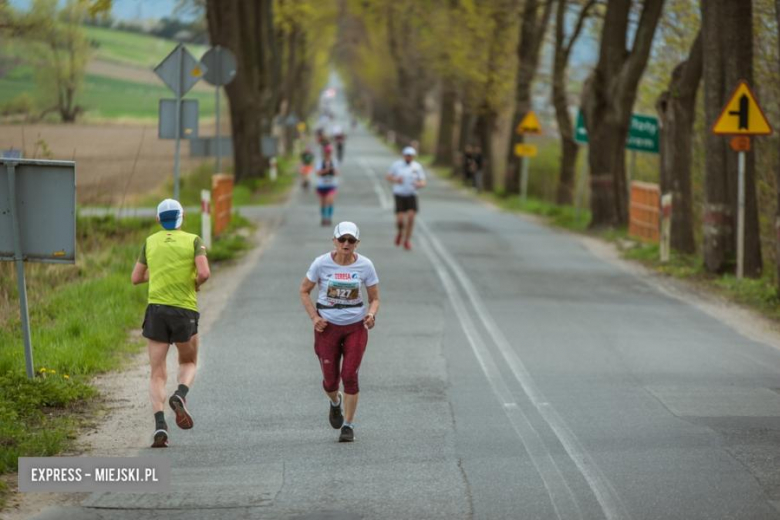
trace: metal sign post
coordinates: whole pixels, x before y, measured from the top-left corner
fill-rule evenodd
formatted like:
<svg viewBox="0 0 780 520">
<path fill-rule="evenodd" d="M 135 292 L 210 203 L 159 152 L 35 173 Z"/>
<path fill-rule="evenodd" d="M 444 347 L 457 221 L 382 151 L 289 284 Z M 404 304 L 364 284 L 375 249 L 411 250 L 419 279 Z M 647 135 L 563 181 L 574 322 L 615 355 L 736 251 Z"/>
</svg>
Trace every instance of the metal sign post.
<svg viewBox="0 0 780 520">
<path fill-rule="evenodd" d="M 524 203 L 527 199 L 530 158 L 537 156 L 537 149 L 536 145 L 530 145 L 522 143 L 517 143 L 514 150 L 515 155 L 521 158 L 521 199 Z M 534 111 L 528 111 L 515 129 L 515 133 L 520 136 L 531 135 L 542 135 L 542 128 Z"/>
<path fill-rule="evenodd" d="M 745 151 L 738 151 L 738 214 L 737 237 L 737 271 L 736 275 L 739 280 L 744 276 L 744 250 L 745 228 Z"/>
<path fill-rule="evenodd" d="M 217 154 L 216 162 L 215 173 L 221 173 L 221 154 L 220 131 L 221 131 L 220 124 L 220 91 L 219 86 L 215 86 L 215 101 L 216 123 L 216 156 Z M 221 46 L 215 46 L 216 54 L 216 60 L 219 64 L 221 55 Z"/>
<path fill-rule="evenodd" d="M 27 377 L 34 378 L 34 368 L 24 262 L 29 261 L 52 263 L 75 263 L 75 163 L 64 161 L 50 161 L 8 158 L 2 157 L 0 163 L 3 167 L 0 171 L 0 261 L 14 261 L 16 269 Z M 2 179 L 4 174 L 8 180 Z"/>
<path fill-rule="evenodd" d="M 174 128 L 176 129 L 175 146 L 174 173 L 174 199 L 178 201 L 180 198 L 180 159 L 181 133 L 179 130 L 181 126 L 181 102 L 182 96 L 179 89 L 174 93 L 176 94 L 175 113 L 175 119 Z M 183 72 L 182 53 L 179 51 L 177 58 L 179 75 L 181 76 Z"/>
<path fill-rule="evenodd" d="M 529 167 L 530 159 L 527 157 L 522 157 L 521 184 L 522 188 L 522 198 L 523 202 L 527 201 L 528 183 Z"/>
<path fill-rule="evenodd" d="M 174 128 L 176 132 L 175 140 L 174 179 L 174 198 L 179 201 L 180 170 L 181 112 L 182 98 L 202 76 L 206 69 L 205 65 L 200 64 L 187 50 L 182 44 L 178 44 L 175 48 L 154 70 L 157 74 L 175 94 L 176 100 Z"/>
<path fill-rule="evenodd" d="M 9 203 L 13 230 L 14 256 L 14 261 L 16 265 L 17 279 L 18 289 L 20 301 L 20 309 L 25 357 L 26 371 L 28 378 L 34 378 L 34 368 L 30 329 L 24 265 L 24 259 L 21 242 L 21 235 L 16 197 L 16 164 L 12 161 L 7 161 L 6 165 L 8 180 Z"/>
<path fill-rule="evenodd" d="M 221 173 L 221 164 L 220 113 L 220 87 L 228 84 L 234 79 L 236 72 L 236 59 L 234 54 L 229 50 L 218 45 L 213 47 L 203 56 L 201 61 L 208 69 L 204 77 L 207 82 L 215 86 L 216 136 L 216 156 L 215 173 Z"/>
<path fill-rule="evenodd" d="M 537 146 L 523 143 L 519 143 L 515 145 L 514 151 L 515 155 L 521 158 L 521 198 L 524 202 L 527 200 L 528 182 L 530 162 L 530 158 L 537 156 Z"/>
</svg>

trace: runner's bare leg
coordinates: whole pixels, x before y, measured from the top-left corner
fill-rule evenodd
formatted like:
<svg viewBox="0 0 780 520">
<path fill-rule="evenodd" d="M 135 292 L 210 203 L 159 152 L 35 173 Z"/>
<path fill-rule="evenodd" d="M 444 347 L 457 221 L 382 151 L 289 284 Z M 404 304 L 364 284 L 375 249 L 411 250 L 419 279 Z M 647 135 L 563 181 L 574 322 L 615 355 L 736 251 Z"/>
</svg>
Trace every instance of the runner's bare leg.
<svg viewBox="0 0 780 520">
<path fill-rule="evenodd" d="M 166 398 L 166 390 L 167 374 L 166 359 L 169 347 L 169 344 L 150 340 L 148 342 L 148 351 L 151 369 L 149 394 L 154 413 L 164 410 Z"/>
<path fill-rule="evenodd" d="M 192 386 L 196 373 L 199 338 L 195 333 L 188 342 L 176 343 L 178 351 L 179 366 L 178 375 L 178 383 L 186 385 L 188 388 Z"/>
</svg>

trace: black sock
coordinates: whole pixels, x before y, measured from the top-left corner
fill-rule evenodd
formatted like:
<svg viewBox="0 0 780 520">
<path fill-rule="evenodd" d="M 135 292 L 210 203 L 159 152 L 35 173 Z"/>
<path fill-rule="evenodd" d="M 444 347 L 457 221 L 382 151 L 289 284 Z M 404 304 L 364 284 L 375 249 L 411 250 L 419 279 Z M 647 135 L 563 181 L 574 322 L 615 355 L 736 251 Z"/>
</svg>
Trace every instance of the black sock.
<svg viewBox="0 0 780 520">
<path fill-rule="evenodd" d="M 156 429 L 162 429 L 167 430 L 167 425 L 165 420 L 165 416 L 163 411 L 159 411 L 154 414 Z"/>
<path fill-rule="evenodd" d="M 182 397 L 186 397 L 187 394 L 189 389 L 186 385 L 182 384 L 179 384 L 178 389 L 174 392 L 177 394 L 181 396 Z"/>
</svg>

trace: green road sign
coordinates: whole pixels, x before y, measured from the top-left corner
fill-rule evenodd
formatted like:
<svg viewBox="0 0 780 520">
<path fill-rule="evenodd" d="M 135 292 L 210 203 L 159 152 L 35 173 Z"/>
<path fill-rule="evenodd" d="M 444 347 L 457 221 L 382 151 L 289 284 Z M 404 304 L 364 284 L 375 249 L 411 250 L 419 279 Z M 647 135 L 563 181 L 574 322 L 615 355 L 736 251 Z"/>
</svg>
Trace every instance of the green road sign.
<svg viewBox="0 0 780 520">
<path fill-rule="evenodd" d="M 658 120 L 656 117 L 633 114 L 631 120 L 628 138 L 626 144 L 626 149 L 650 153 L 659 153 L 659 133 Z M 578 111 L 575 130 L 575 140 L 580 143 L 589 143 L 588 134 L 584 124 L 584 117 L 582 111 Z"/>
</svg>

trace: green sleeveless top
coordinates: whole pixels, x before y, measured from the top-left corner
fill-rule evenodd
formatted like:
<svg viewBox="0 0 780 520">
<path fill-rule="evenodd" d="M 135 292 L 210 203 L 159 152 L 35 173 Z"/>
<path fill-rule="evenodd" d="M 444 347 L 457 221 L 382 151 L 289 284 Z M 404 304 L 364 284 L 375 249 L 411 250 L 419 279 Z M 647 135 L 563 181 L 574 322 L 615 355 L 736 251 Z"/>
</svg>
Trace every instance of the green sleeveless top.
<svg viewBox="0 0 780 520">
<path fill-rule="evenodd" d="M 138 261 L 148 266 L 149 275 L 148 303 L 172 306 L 198 311 L 195 284 L 197 272 L 194 262 L 195 256 L 205 255 L 205 251 L 201 239 L 197 235 L 178 230 L 161 230 L 147 238 Z"/>
</svg>

